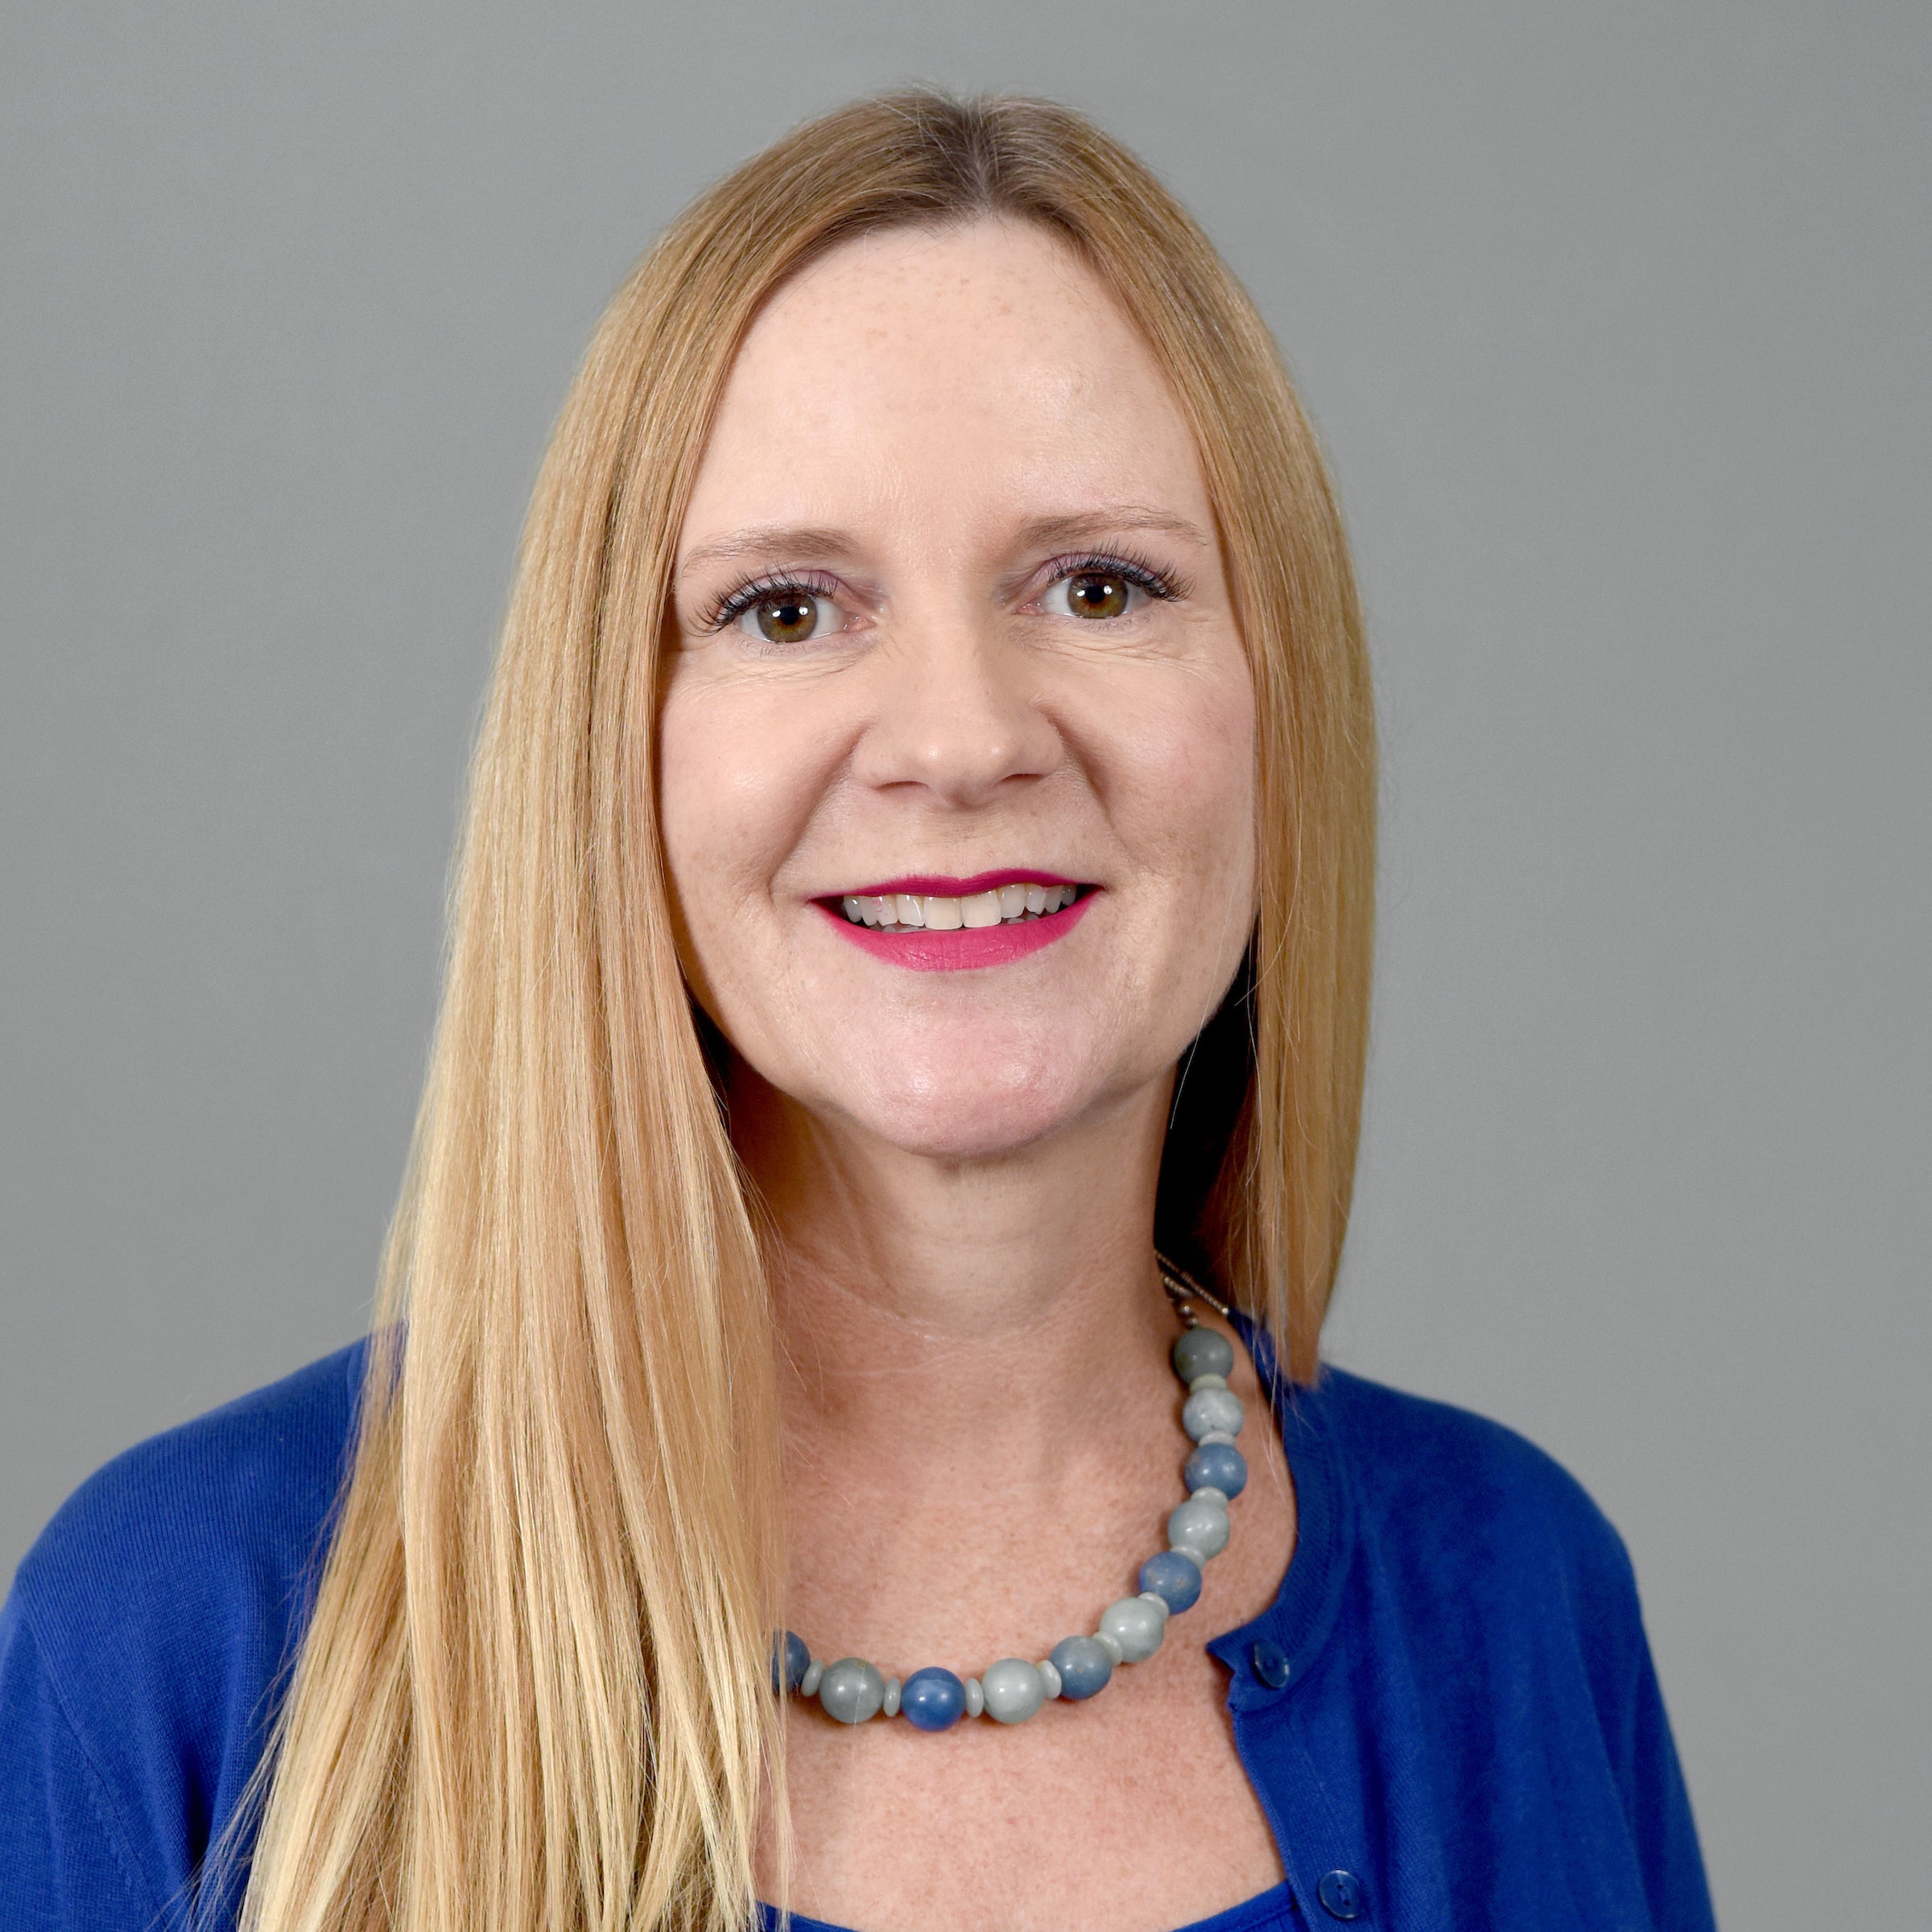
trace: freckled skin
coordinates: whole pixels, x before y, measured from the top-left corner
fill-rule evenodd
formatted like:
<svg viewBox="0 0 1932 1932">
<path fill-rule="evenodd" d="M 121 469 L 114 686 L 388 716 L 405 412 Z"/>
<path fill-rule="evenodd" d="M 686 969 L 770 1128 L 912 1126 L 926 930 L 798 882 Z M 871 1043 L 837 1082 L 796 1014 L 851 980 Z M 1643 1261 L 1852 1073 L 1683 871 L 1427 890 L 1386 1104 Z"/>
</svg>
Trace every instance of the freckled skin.
<svg viewBox="0 0 1932 1932">
<path fill-rule="evenodd" d="M 741 560 L 691 572 L 677 587 L 687 642 L 670 679 L 663 721 L 664 823 L 692 964 L 706 1004 L 751 1065 L 785 1093 L 899 1145 L 953 1154 L 1010 1145 L 1141 1088 L 1182 1050 L 1227 985 L 1251 921 L 1253 699 L 1191 436 L 1158 367 L 1102 291 L 1042 236 L 991 227 L 976 239 L 891 236 L 845 250 L 782 293 L 751 333 L 734 372 L 685 523 L 683 551 L 749 525 L 850 532 L 852 555 L 782 553 L 757 565 L 815 566 L 850 584 L 865 627 L 783 658 L 758 654 L 740 631 L 705 638 L 694 621 L 707 601 L 748 573 Z M 826 924 L 811 900 L 914 872 L 956 876 L 1028 863 L 1104 889 L 1068 939 L 999 973 L 913 974 L 869 960 Z M 1201 539 L 1122 527 L 1117 539 L 1187 579 L 1191 595 L 1108 624 L 1024 613 L 1011 580 L 1053 555 L 1018 536 L 1028 520 L 1125 504 L 1155 507 L 1191 522 Z M 934 257 L 967 256 L 956 274 L 933 275 Z"/>
<path fill-rule="evenodd" d="M 680 538 L 676 649 L 660 716 L 660 801 L 687 975 L 733 1046 L 732 1134 L 768 1212 L 782 1356 L 790 1620 L 822 1657 L 860 1653 L 898 1674 L 928 1662 L 967 1673 L 1088 1631 L 1161 1539 L 1187 1449 L 1165 1351 L 1175 1331 L 1150 1263 L 1154 1187 L 1176 1061 L 1233 976 L 1254 916 L 1254 700 L 1195 444 L 1164 374 L 1096 278 L 1042 231 L 989 222 L 848 243 L 786 286 L 753 327 L 733 368 Z M 980 1722 L 931 1736 L 894 1720 L 848 1730 L 795 1700 L 786 1716 L 798 1910 L 863 1931 L 1166 1932 L 1278 1883 L 1279 1855 L 1231 1740 L 1222 1669 L 1200 1647 L 1272 1600 L 1294 1542 L 1292 1488 L 1245 1355 L 1236 1349 L 1252 1480 L 1233 1509 L 1234 1538 L 1160 1652 L 1084 1704 L 1054 1704 L 1012 1729 Z M 1067 938 L 987 971 L 914 973 L 873 958 L 843 936 L 815 902 L 909 873 L 970 874 L 1028 866 L 1099 888 Z M 827 629 L 782 650 L 708 615 L 750 577 L 811 572 Z M 1181 591 L 1094 621 L 1055 601 L 1053 570 L 1094 552 L 1150 564 Z M 763 1825 L 758 1880 L 773 1896 L 775 1836 Z"/>
</svg>

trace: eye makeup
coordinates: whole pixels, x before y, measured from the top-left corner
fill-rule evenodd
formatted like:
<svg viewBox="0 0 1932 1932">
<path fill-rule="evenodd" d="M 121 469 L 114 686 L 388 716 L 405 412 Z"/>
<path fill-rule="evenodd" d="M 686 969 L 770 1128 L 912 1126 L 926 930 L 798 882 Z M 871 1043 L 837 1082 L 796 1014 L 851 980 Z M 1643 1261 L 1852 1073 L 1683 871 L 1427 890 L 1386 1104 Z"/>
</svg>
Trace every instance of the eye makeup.
<svg viewBox="0 0 1932 1932">
<path fill-rule="evenodd" d="M 843 588 L 837 580 L 824 572 L 810 568 L 761 574 L 721 594 L 704 609 L 699 620 L 700 628 L 707 633 L 720 632 L 729 627 L 745 613 L 763 601 L 791 596 L 812 597 L 836 603 Z"/>
<path fill-rule="evenodd" d="M 1095 550 L 1055 559 L 1046 566 L 1039 593 L 1070 578 L 1088 574 L 1106 574 L 1117 576 L 1158 601 L 1171 601 L 1183 599 L 1190 594 L 1190 586 L 1182 579 L 1134 551 Z"/>
<path fill-rule="evenodd" d="M 1187 581 L 1132 550 L 1087 551 L 1055 559 L 1032 574 L 1038 586 L 1030 603 L 1055 585 L 1084 574 L 1104 574 L 1117 577 L 1159 602 L 1180 601 L 1191 594 Z M 815 597 L 837 604 L 845 587 L 827 572 L 809 568 L 762 572 L 722 592 L 703 609 L 697 626 L 707 634 L 723 632 L 762 601 L 789 597 Z"/>
</svg>

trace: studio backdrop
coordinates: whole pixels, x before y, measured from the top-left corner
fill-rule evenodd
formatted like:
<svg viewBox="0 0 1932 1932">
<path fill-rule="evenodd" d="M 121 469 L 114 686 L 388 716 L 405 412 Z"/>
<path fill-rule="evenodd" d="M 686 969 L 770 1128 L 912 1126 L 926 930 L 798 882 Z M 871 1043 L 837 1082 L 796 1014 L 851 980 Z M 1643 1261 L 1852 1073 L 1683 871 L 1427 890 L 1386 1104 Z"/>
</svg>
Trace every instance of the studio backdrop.
<svg viewBox="0 0 1932 1932">
<path fill-rule="evenodd" d="M 1510 1422 L 1579 1475 L 1630 1544 L 1724 1920 L 1734 1927 L 1922 1926 L 1932 1887 L 1932 1472 L 1928 869 L 1932 726 L 1931 10 L 1920 5 L 1018 4 L 173 6 L 8 2 L 0 31 L 0 1580 L 72 1485 L 118 1449 L 340 1345 L 364 1323 L 427 1050 L 460 778 L 537 457 L 594 316 L 656 229 L 697 190 L 791 123 L 854 93 L 905 80 L 1052 95 L 1088 110 L 1144 155 L 1203 221 L 1277 330 L 1338 474 L 1368 605 L 1387 762 L 1380 972 L 1361 1185 L 1327 1348 L 1334 1360 Z"/>
</svg>

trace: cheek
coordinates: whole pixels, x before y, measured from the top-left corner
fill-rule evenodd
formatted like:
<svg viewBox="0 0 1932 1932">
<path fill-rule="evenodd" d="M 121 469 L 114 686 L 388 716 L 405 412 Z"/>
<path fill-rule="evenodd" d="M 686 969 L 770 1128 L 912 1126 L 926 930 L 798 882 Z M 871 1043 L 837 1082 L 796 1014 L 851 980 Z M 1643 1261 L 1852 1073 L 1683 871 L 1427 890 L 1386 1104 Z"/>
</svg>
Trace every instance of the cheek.
<svg viewBox="0 0 1932 1932">
<path fill-rule="evenodd" d="M 708 943 L 728 925 L 739 935 L 747 901 L 768 898 L 772 878 L 795 843 L 821 791 L 810 735 L 799 733 L 796 712 L 755 694 L 673 682 L 661 712 L 658 729 L 658 796 L 667 860 L 684 932 L 705 966 L 716 969 Z"/>
<path fill-rule="evenodd" d="M 1245 930 L 1252 919 L 1254 874 L 1255 718 L 1252 693 L 1244 663 L 1235 674 L 1192 675 L 1141 715 L 1121 762 L 1123 791 L 1134 795 L 1119 802 L 1139 822 L 1143 852 L 1158 861 L 1162 873 L 1191 883 L 1202 896 L 1198 910 L 1206 926 L 1217 927 L 1216 907 Z"/>
</svg>

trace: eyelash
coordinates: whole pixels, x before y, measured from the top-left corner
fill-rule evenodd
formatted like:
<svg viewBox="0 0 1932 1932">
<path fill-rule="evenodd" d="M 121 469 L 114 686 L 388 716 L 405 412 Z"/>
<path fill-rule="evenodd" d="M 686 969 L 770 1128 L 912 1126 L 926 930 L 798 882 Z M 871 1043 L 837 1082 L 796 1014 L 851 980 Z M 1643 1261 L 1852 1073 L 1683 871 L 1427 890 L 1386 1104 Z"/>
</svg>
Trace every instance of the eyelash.
<svg viewBox="0 0 1932 1932">
<path fill-rule="evenodd" d="M 1091 552 L 1056 560 L 1046 587 L 1084 574 L 1102 572 L 1117 574 L 1157 601 L 1176 601 L 1188 594 L 1185 583 L 1142 556 L 1128 551 L 1106 552 Z"/>
<path fill-rule="evenodd" d="M 708 631 L 721 631 L 761 601 L 771 597 L 799 592 L 836 601 L 840 588 L 836 580 L 821 572 L 807 570 L 758 576 L 721 596 L 701 617 L 702 627 Z"/>
<path fill-rule="evenodd" d="M 722 631 L 762 601 L 778 595 L 800 592 L 836 601 L 840 586 L 826 574 L 809 570 L 759 576 L 718 597 L 701 617 L 702 628 L 709 632 Z M 1113 572 L 1158 601 L 1176 601 L 1188 594 L 1185 583 L 1142 556 L 1125 551 L 1109 552 L 1090 552 L 1056 560 L 1046 588 L 1080 575 L 1098 572 Z"/>
</svg>

